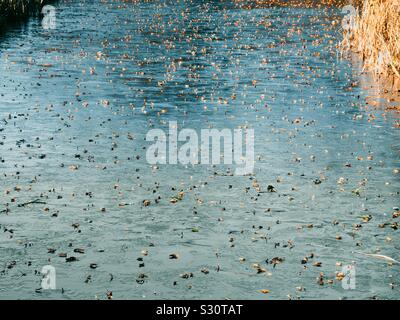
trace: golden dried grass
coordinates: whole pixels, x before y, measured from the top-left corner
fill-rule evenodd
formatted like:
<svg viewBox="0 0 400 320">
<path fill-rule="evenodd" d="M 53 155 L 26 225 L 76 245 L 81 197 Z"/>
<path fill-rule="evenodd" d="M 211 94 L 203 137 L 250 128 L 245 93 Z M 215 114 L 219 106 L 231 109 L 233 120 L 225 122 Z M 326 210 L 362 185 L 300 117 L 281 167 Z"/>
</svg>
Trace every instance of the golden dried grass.
<svg viewBox="0 0 400 320">
<path fill-rule="evenodd" d="M 373 71 L 378 77 L 387 77 L 400 78 L 400 0 L 366 0 L 362 6 L 361 11 L 355 18 L 355 23 L 353 28 L 344 32 L 344 39 L 342 45 L 343 50 L 349 49 L 360 54 L 362 58 L 365 70 Z"/>
</svg>

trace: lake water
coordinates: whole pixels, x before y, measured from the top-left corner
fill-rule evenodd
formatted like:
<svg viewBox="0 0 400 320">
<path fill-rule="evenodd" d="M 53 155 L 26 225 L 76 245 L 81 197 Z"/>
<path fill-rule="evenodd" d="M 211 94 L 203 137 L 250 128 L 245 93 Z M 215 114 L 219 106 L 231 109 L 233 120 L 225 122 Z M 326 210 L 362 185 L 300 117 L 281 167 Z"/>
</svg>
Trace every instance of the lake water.
<svg viewBox="0 0 400 320">
<path fill-rule="evenodd" d="M 354 62 L 341 58 L 336 47 L 341 38 L 340 23 L 333 23 L 340 15 L 340 9 L 242 8 L 227 1 L 92 1 L 62 0 L 56 3 L 56 30 L 43 30 L 39 19 L 32 19 L 25 25 L 9 29 L 0 40 L 0 299 L 106 299 L 109 290 L 115 299 L 226 299 L 399 299 L 400 266 L 361 253 L 378 253 L 400 261 L 399 233 L 393 213 L 399 204 L 400 179 L 398 114 L 383 111 L 386 106 L 399 104 L 399 95 L 387 99 L 376 94 L 378 89 Z M 253 176 L 238 176 L 230 174 L 234 166 L 222 165 L 150 165 L 146 160 L 146 133 L 153 128 L 167 129 L 169 121 L 177 121 L 179 128 L 215 129 L 254 128 L 256 164 Z M 347 265 L 355 265 L 355 290 L 345 290 L 335 274 Z M 50 264 L 56 268 L 56 290 L 41 290 L 41 268 Z M 182 190 L 185 196 L 175 204 L 169 201 Z M 143 206 L 143 200 L 151 200 L 150 206 Z M 277 192 L 267 192 L 270 184 Z M 78 261 L 66 262 L 72 256 Z"/>
</svg>

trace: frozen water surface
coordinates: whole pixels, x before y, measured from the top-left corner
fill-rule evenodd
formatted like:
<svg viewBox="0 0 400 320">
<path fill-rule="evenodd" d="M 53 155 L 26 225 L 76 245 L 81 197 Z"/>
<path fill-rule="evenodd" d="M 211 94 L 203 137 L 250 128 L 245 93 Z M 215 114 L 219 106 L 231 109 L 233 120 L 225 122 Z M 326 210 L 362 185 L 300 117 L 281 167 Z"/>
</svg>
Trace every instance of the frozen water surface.
<svg viewBox="0 0 400 320">
<path fill-rule="evenodd" d="M 106 291 L 112 291 L 114 299 L 187 299 L 191 298 L 234 299 L 342 299 L 399 299 L 399 266 L 360 253 L 377 253 L 400 260 L 399 234 L 394 207 L 399 206 L 399 146 L 398 115 L 383 111 L 383 106 L 398 103 L 398 95 L 389 101 L 376 95 L 377 89 L 354 62 L 340 58 L 336 46 L 341 37 L 340 23 L 331 23 L 341 14 L 338 9 L 266 8 L 245 9 L 226 1 L 166 1 L 142 2 L 61 0 L 57 4 L 57 29 L 44 31 L 38 19 L 31 19 L 26 25 L 8 30 L 0 40 L 0 298 L 35 299 L 106 299 Z M 167 129 L 169 121 L 177 121 L 179 128 L 237 128 L 246 126 L 255 130 L 256 169 L 251 177 L 230 175 L 235 166 L 207 166 L 159 165 L 157 169 L 146 162 L 146 132 L 152 128 Z M 356 265 L 356 290 L 344 290 L 335 273 L 342 271 L 341 265 Z M 50 264 L 56 268 L 57 290 L 40 290 L 42 267 Z M 174 204 L 169 201 L 182 191 L 183 199 Z M 77 261 L 67 262 L 65 258 L 76 257 Z M 150 200 L 150 206 L 143 206 L 143 200 Z M 322 271 L 323 283 L 316 281 Z M 270 184 L 277 192 L 267 192 Z M 177 254 L 178 259 L 170 259 L 170 254 Z"/>
</svg>

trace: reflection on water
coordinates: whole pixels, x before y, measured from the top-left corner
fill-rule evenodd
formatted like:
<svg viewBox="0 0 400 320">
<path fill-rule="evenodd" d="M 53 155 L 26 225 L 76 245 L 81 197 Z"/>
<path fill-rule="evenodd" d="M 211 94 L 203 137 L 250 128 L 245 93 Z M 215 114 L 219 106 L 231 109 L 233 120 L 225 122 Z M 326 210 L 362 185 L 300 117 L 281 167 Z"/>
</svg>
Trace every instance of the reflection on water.
<svg viewBox="0 0 400 320">
<path fill-rule="evenodd" d="M 360 68 L 340 58 L 335 47 L 341 32 L 331 19 L 338 14 L 334 9 L 308 9 L 270 8 L 244 10 L 224 1 L 169 2 L 71 1 L 57 3 L 57 30 L 43 30 L 38 20 L 31 20 L 24 30 L 12 29 L 0 41 L 0 192 L 0 298 L 105 298 L 109 289 L 115 298 L 253 298 L 257 299 L 316 298 L 399 298 L 399 267 L 357 252 L 380 253 L 399 260 L 398 234 L 395 209 L 399 204 L 399 138 L 396 115 L 366 103 L 375 89 L 368 79 L 360 77 Z M 151 166 L 145 160 L 147 131 L 152 128 L 166 129 L 169 121 L 177 121 L 180 128 L 229 128 L 247 127 L 255 129 L 255 151 L 257 159 L 253 176 L 231 176 L 229 167 L 165 165 Z M 344 290 L 335 273 L 348 264 L 356 264 L 357 284 L 355 290 Z M 39 291 L 42 267 L 50 264 L 56 268 L 58 291 Z M 169 201 L 182 190 L 184 199 L 174 204 Z M 144 199 L 151 200 L 151 205 L 143 206 Z M 270 184 L 277 192 L 267 192 Z M 316 281 L 322 271 L 324 280 Z"/>
</svg>

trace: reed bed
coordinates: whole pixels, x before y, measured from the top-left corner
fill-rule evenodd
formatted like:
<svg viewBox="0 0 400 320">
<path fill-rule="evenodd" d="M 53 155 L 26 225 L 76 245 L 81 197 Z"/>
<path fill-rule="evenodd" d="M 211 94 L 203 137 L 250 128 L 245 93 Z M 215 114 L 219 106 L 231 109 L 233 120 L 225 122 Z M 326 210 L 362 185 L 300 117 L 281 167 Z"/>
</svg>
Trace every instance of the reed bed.
<svg viewBox="0 0 400 320">
<path fill-rule="evenodd" d="M 33 12 L 37 12 L 44 3 L 44 0 L 0 0 L 0 18 L 7 19 L 15 19 L 25 17 L 29 15 Z"/>
<path fill-rule="evenodd" d="M 342 45 L 343 50 L 351 50 L 360 54 L 362 58 L 365 70 L 373 71 L 376 76 L 384 78 L 393 78 L 393 81 L 400 79 L 400 0 L 365 0 L 361 8 L 355 18 L 354 28 L 344 32 L 344 39 Z"/>
</svg>

